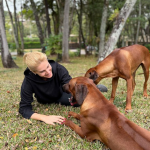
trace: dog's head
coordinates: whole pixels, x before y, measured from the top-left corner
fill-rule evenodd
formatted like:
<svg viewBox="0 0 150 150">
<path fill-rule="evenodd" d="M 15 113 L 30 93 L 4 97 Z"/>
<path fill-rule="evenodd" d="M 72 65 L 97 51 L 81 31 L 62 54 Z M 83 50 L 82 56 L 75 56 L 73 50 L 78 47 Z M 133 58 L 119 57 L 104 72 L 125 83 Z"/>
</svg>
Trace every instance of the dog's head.
<svg viewBox="0 0 150 150">
<path fill-rule="evenodd" d="M 94 82 L 90 79 L 85 77 L 77 77 L 72 79 L 71 78 L 70 82 L 64 85 L 63 86 L 63 90 L 68 93 L 71 93 L 73 97 L 70 101 L 72 105 L 76 103 L 80 104 L 78 105 L 82 105 L 82 104 L 88 93 L 88 85 L 89 83 L 93 83 Z"/>
<path fill-rule="evenodd" d="M 99 77 L 98 73 L 97 72 L 94 68 L 91 68 L 86 72 L 85 77 L 92 79 L 96 85 L 98 83 L 97 80 Z"/>
</svg>

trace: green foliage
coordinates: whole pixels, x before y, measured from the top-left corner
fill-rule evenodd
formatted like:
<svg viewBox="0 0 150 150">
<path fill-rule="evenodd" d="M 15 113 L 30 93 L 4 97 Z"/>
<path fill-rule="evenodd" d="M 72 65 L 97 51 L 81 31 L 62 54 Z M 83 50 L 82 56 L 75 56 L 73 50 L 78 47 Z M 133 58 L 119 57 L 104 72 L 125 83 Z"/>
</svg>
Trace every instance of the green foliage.
<svg viewBox="0 0 150 150">
<path fill-rule="evenodd" d="M 73 42 L 77 43 L 78 41 L 78 36 L 70 36 L 70 41 Z"/>
<path fill-rule="evenodd" d="M 14 37 L 12 35 L 8 35 L 10 36 L 7 36 L 7 42 L 10 43 L 14 42 Z"/>
<path fill-rule="evenodd" d="M 9 47 L 12 53 L 13 52 L 14 52 L 16 48 L 16 45 L 13 43 L 9 45 Z"/>
<path fill-rule="evenodd" d="M 79 56 L 81 51 L 82 50 L 78 48 L 77 51 L 76 53 L 75 51 L 75 56 Z"/>
<path fill-rule="evenodd" d="M 112 21 L 116 19 L 115 18 L 119 15 L 119 9 L 118 8 L 114 10 L 114 11 L 110 16 L 108 20 Z"/>
<path fill-rule="evenodd" d="M 76 57 L 80 56 L 80 53 L 81 49 L 77 49 L 77 51 L 75 52 L 69 52 L 69 57 Z"/>
<path fill-rule="evenodd" d="M 32 38 L 34 37 L 30 38 L 26 37 L 24 38 L 24 42 L 40 42 L 40 41 L 38 37 L 36 38 Z"/>
<path fill-rule="evenodd" d="M 24 49 L 36 49 L 40 48 L 41 50 L 41 43 L 39 42 L 25 42 L 24 45 Z M 16 44 L 14 43 L 9 43 L 8 45 L 10 49 L 15 48 L 16 48 Z M 21 48 L 21 43 L 19 43 L 19 44 Z"/>
<path fill-rule="evenodd" d="M 89 45 L 96 46 L 99 42 L 99 38 L 95 36 L 88 36 L 87 39 L 87 45 Z"/>
<path fill-rule="evenodd" d="M 147 47 L 147 48 L 150 52 L 150 44 L 146 44 L 145 47 Z"/>
<path fill-rule="evenodd" d="M 31 19 L 32 21 L 33 17 L 33 10 L 29 9 L 24 9 L 23 8 L 22 13 L 25 17 L 27 19 Z"/>
<path fill-rule="evenodd" d="M 51 54 L 61 54 L 62 52 L 61 46 L 62 42 L 62 34 L 58 34 L 60 35 L 50 35 L 50 37 L 45 39 L 45 41 L 44 45 L 46 48 L 46 55 L 49 56 Z"/>
<path fill-rule="evenodd" d="M 24 48 L 27 49 L 36 49 L 41 48 L 41 43 L 39 42 L 28 42 L 24 43 Z"/>
</svg>

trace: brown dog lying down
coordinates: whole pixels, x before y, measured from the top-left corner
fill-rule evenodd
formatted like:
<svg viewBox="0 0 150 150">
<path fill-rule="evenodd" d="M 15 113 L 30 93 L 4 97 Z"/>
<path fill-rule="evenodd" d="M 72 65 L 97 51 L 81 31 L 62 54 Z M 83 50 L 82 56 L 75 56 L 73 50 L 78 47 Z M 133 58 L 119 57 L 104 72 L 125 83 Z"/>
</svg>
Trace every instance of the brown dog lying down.
<svg viewBox="0 0 150 150">
<path fill-rule="evenodd" d="M 77 103 L 81 105 L 80 114 L 77 114 L 73 112 L 69 112 L 69 116 L 72 116 L 77 119 L 81 121 L 80 122 L 81 127 L 80 127 L 69 120 L 66 120 L 64 123 L 65 125 L 70 127 L 73 130 L 82 138 L 86 138 L 88 141 L 99 140 L 102 142 L 112 150 L 150 150 L 150 132 L 140 127 L 126 118 L 123 114 L 121 114 L 115 106 L 106 99 L 98 89 L 91 79 L 84 77 L 79 77 L 71 79 L 69 83 L 64 85 L 64 91 L 72 94 L 72 96 L 76 99 L 72 99 L 72 103 Z"/>
<path fill-rule="evenodd" d="M 145 80 L 144 85 L 143 92 L 143 96 L 145 97 L 149 96 L 147 94 L 147 83 L 149 76 L 150 58 L 150 54 L 147 48 L 143 46 L 139 45 L 134 45 L 126 47 L 116 49 L 111 53 L 102 61 L 96 66 L 92 68 L 91 68 L 86 72 L 85 77 L 87 77 L 93 79 L 94 83 L 97 84 L 101 79 L 109 77 L 112 77 L 112 91 L 110 101 L 113 103 L 118 82 L 119 77 L 125 79 L 127 83 L 127 89 L 126 106 L 125 110 L 127 111 L 132 109 L 131 106 L 131 98 L 134 91 L 135 85 L 135 75 L 136 71 L 139 67 L 141 65 L 143 69 L 144 73 Z"/>
</svg>

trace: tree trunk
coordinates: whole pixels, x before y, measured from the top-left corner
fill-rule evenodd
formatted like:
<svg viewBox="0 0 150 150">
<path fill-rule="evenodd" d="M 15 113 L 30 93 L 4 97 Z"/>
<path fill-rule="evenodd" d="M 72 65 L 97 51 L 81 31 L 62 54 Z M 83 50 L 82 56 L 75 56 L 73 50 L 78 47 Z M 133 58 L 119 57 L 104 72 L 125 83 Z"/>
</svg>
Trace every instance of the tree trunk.
<svg viewBox="0 0 150 150">
<path fill-rule="evenodd" d="M 143 29 L 141 27 L 141 32 L 142 42 L 145 43 L 145 38 L 144 40 L 145 34 L 143 33 L 145 33 Z"/>
<path fill-rule="evenodd" d="M 8 5 L 7 0 L 5 0 L 6 4 L 9 14 L 12 27 L 13 31 L 14 37 L 15 42 L 17 51 L 18 53 L 19 48 L 19 44 L 18 39 L 17 36 L 18 38 L 17 33 L 15 29 L 15 25 L 13 23 L 13 18 L 12 13 L 11 13 Z"/>
<path fill-rule="evenodd" d="M 3 13 L 4 15 L 3 8 L 3 0 L 0 0 L 0 33 L 1 49 L 1 55 L 3 67 L 8 68 L 16 68 L 18 67 L 13 60 L 10 53 L 9 52 L 8 44 L 7 41 L 5 31 L 3 16 L 4 16 Z"/>
<path fill-rule="evenodd" d="M 69 35 L 69 10 L 70 6 L 68 5 L 70 5 L 70 1 L 69 0 L 65 0 L 64 16 L 63 25 L 63 34 L 62 49 L 62 61 L 64 62 L 68 62 L 69 60 L 69 39 L 68 41 Z"/>
<path fill-rule="evenodd" d="M 42 21 L 43 33 L 44 38 L 48 38 L 49 36 L 48 37 L 47 27 L 46 23 L 45 18 L 44 16 L 41 16 L 40 20 Z"/>
<path fill-rule="evenodd" d="M 35 19 L 38 31 L 38 36 L 40 40 L 41 45 L 41 49 L 44 43 L 44 38 L 42 29 L 39 18 L 38 14 L 34 0 L 30 0 L 33 11 L 33 12 Z M 42 52 L 45 52 L 44 48 L 43 50 L 42 48 Z"/>
<path fill-rule="evenodd" d="M 24 37 L 23 39 L 24 33 L 23 20 L 21 21 L 23 22 L 18 22 L 19 31 L 20 35 L 21 43 L 21 50 L 19 55 L 23 55 L 24 53 Z M 19 16 L 18 19 L 19 21 Z"/>
<path fill-rule="evenodd" d="M 15 31 L 17 46 L 16 44 L 17 52 L 18 55 L 23 55 L 23 53 L 20 48 L 19 42 L 18 29 L 19 19 L 18 21 L 16 10 L 16 0 L 14 0 L 14 15 L 15 27 Z"/>
<path fill-rule="evenodd" d="M 59 33 L 57 34 L 63 34 L 63 25 L 64 13 L 64 9 L 65 1 L 63 0 L 55 0 L 57 1 L 58 13 L 59 23 L 57 21 L 56 24 L 59 24 L 58 28 L 59 29 Z M 62 59 L 62 54 L 58 53 L 57 57 L 57 61 L 63 60 Z M 60 45 L 62 46 L 62 42 Z"/>
<path fill-rule="evenodd" d="M 109 55 L 113 50 L 117 42 L 123 28 L 125 24 L 127 19 L 131 12 L 137 0 L 126 0 L 126 1 L 115 21 L 113 29 L 109 38 L 105 46 L 105 57 Z"/>
<path fill-rule="evenodd" d="M 86 45 L 85 44 L 85 40 L 82 28 L 82 15 L 83 11 L 82 13 L 83 9 L 83 5 L 82 0 L 80 0 L 80 7 L 79 5 L 80 9 L 80 13 L 78 12 L 78 8 L 76 9 L 78 17 L 79 29 L 79 38 L 83 38 L 82 39 L 83 43 L 83 46 L 85 50 L 86 56 L 87 54 Z M 81 39 L 80 39 L 80 43 L 79 44 L 81 45 Z M 81 46 L 80 46 L 80 47 L 81 47 Z"/>
<path fill-rule="evenodd" d="M 148 15 L 148 23 L 146 28 L 145 29 L 145 33 L 146 43 L 148 44 L 149 43 L 149 39 L 150 31 L 149 33 L 150 29 L 150 15 Z"/>
<path fill-rule="evenodd" d="M 23 19 L 22 6 L 21 7 L 21 23 L 20 30 L 21 28 L 20 32 L 21 42 L 22 53 L 24 54 L 24 30 Z"/>
<path fill-rule="evenodd" d="M 75 19 L 72 19 L 75 17 L 73 17 L 75 13 L 75 11 L 76 7 L 75 9 L 76 5 L 75 7 L 76 3 L 75 0 L 74 1 L 70 12 L 69 21 L 69 33 L 71 33 L 71 31 L 75 22 Z"/>
<path fill-rule="evenodd" d="M 46 0 L 44 0 L 45 6 L 46 17 L 47 23 L 47 27 L 48 37 L 49 37 L 51 33 L 50 22 L 49 14 L 48 9 L 48 1 Z"/>
<path fill-rule="evenodd" d="M 64 0 L 58 0 L 60 1 L 57 0 L 57 2 L 59 10 L 59 34 L 62 34 L 63 32 L 63 25 L 64 11 L 64 7 L 65 3 Z"/>
<path fill-rule="evenodd" d="M 101 22 L 100 32 L 100 36 L 99 51 L 99 56 L 98 63 L 104 59 L 104 52 L 105 38 L 106 27 L 107 19 L 108 4 L 108 0 L 106 0 L 104 1 L 103 12 Z"/>
<path fill-rule="evenodd" d="M 138 25 L 137 27 L 136 38 L 135 42 L 137 45 L 138 41 L 139 34 L 140 24 L 140 20 L 138 20 Z M 141 0 L 139 0 L 139 19 L 141 16 Z"/>
</svg>

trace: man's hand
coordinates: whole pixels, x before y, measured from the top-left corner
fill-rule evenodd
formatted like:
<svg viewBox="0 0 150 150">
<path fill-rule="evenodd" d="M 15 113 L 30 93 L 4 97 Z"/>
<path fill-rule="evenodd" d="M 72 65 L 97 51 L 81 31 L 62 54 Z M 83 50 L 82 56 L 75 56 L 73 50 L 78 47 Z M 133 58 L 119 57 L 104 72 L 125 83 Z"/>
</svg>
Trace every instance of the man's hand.
<svg viewBox="0 0 150 150">
<path fill-rule="evenodd" d="M 55 125 L 55 123 L 62 124 L 63 124 L 63 123 L 65 120 L 65 118 L 61 116 L 52 115 L 48 116 L 36 113 L 34 113 L 33 115 L 32 113 L 31 119 L 39 120 L 45 122 L 46 124 Z"/>
<path fill-rule="evenodd" d="M 43 119 L 44 122 L 48 124 L 55 125 L 54 123 L 62 124 L 65 120 L 65 118 L 61 116 L 49 115 L 51 116 L 45 116 Z"/>
</svg>

